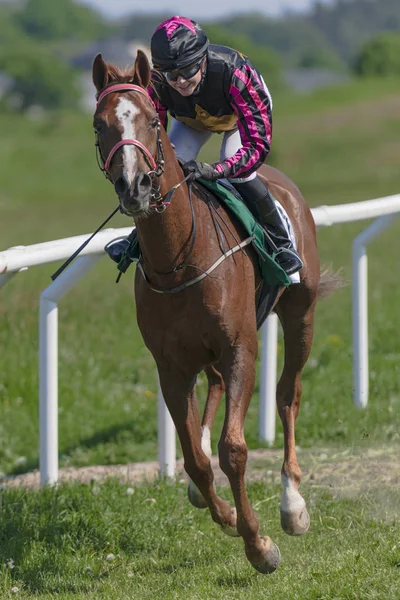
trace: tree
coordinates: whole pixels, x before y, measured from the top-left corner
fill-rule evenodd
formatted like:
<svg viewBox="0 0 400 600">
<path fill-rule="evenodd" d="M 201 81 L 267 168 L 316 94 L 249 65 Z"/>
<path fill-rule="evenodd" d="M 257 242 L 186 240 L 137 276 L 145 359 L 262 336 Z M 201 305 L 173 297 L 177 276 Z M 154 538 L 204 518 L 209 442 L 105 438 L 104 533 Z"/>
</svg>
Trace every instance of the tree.
<svg viewBox="0 0 400 600">
<path fill-rule="evenodd" d="M 344 65 L 338 57 L 327 48 L 318 49 L 311 47 L 306 47 L 299 52 L 295 66 L 307 69 L 316 69 L 321 68 L 339 71 L 343 70 Z"/>
<path fill-rule="evenodd" d="M 22 40 L 26 40 L 27 37 L 19 25 L 18 20 L 15 15 L 10 10 L 0 6 L 0 19 L 1 25 L 0 48 L 0 53 L 3 53 L 3 49 L 4 49 L 12 45 L 19 44 Z"/>
<path fill-rule="evenodd" d="M 107 32 L 109 28 L 99 14 L 87 7 L 76 3 L 72 0 L 27 0 L 26 4 L 22 8 L 17 15 L 18 20 L 21 26 L 28 35 L 38 39 L 47 41 L 52 40 L 67 39 L 90 40 L 102 37 Z"/>
<path fill-rule="evenodd" d="M 375 37 L 365 44 L 357 56 L 354 69 L 356 74 L 363 76 L 393 76 L 400 75 L 400 33 L 386 33 Z"/>
<path fill-rule="evenodd" d="M 77 107 L 80 99 L 80 94 L 77 87 L 75 72 L 67 65 L 53 56 L 49 52 L 32 42 L 28 41 L 2 52 L 0 60 L 0 70 L 11 76 L 13 83 L 8 93 L 20 98 L 21 108 L 25 109 L 33 105 L 39 105 L 47 109 L 72 108 Z"/>
<path fill-rule="evenodd" d="M 310 15 L 305 18 L 322 32 L 342 58 L 351 64 L 362 46 L 373 36 L 386 31 L 395 31 L 400 29 L 400 5 L 399 0 L 335 0 L 329 3 L 320 1 L 315 4 Z"/>
<path fill-rule="evenodd" d="M 324 65 L 338 68 L 342 66 L 336 52 L 322 32 L 311 23 L 307 22 L 304 16 L 288 16 L 277 19 L 272 19 L 256 14 L 247 14 L 239 17 L 235 16 L 221 22 L 222 26 L 230 31 L 232 35 L 238 34 L 244 35 L 257 46 L 266 47 L 278 54 L 285 66 L 290 68 L 301 66 L 308 62 L 315 62 L 318 55 L 324 57 Z"/>
<path fill-rule="evenodd" d="M 204 29 L 212 44 L 222 45 L 230 47 L 241 52 L 248 57 L 256 68 L 263 76 L 272 92 L 284 86 L 279 57 L 270 49 L 253 43 L 247 36 L 239 34 L 232 33 L 227 29 L 214 24 L 204 25 Z"/>
</svg>

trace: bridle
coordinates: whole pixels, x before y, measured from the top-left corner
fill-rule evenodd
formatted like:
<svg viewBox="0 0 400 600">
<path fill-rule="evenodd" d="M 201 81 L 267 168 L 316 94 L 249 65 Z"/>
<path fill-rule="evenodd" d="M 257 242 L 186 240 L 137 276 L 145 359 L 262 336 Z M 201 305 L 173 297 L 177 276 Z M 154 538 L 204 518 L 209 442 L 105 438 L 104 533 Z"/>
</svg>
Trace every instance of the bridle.
<svg viewBox="0 0 400 600">
<path fill-rule="evenodd" d="M 114 184 L 109 172 L 111 162 L 117 151 L 125 145 L 132 145 L 137 147 L 142 153 L 151 168 L 147 175 L 151 178 L 152 182 L 151 196 L 153 203 L 149 205 L 159 213 L 164 212 L 171 202 L 171 198 L 177 189 L 190 178 L 190 174 L 186 176 L 183 180 L 173 186 L 164 197 L 161 195 L 160 188 L 161 184 L 160 179 L 165 169 L 165 164 L 161 138 L 161 124 L 159 118 L 156 119 L 157 145 L 157 158 L 155 159 L 147 147 L 139 141 L 134 139 L 127 139 L 121 140 L 113 146 L 106 159 L 102 155 L 99 143 L 99 135 L 95 130 L 95 136 L 96 156 L 99 168 L 110 182 Z M 125 83 L 112 85 L 101 92 L 97 97 L 97 107 L 108 94 L 115 92 L 126 92 L 135 91 L 144 95 L 154 107 L 153 101 L 145 89 L 134 84 Z M 52 276 L 53 282 L 79 254 L 93 238 L 108 222 L 118 211 L 123 212 L 120 206 L 117 207 L 86 241 L 74 252 Z M 192 228 L 190 250 L 188 256 L 193 248 L 196 231 L 196 227 L 192 196 L 191 184 L 189 182 L 189 196 L 193 223 Z M 186 259 L 175 268 L 171 272 L 182 269 L 186 264 Z M 156 178 L 158 181 L 156 185 Z"/>
<path fill-rule="evenodd" d="M 120 148 L 126 145 L 132 145 L 138 148 L 142 153 L 150 169 L 147 174 L 151 178 L 152 184 L 151 197 L 153 202 L 150 206 L 154 207 L 157 212 L 163 212 L 169 204 L 169 201 L 164 201 L 160 192 L 160 178 L 165 169 L 165 164 L 161 139 L 161 126 L 160 121 L 157 117 L 156 123 L 157 143 L 157 157 L 155 159 L 149 149 L 139 141 L 135 139 L 125 139 L 121 140 L 114 145 L 110 151 L 106 159 L 102 155 L 99 142 L 99 135 L 95 130 L 95 141 L 97 162 L 100 169 L 111 183 L 115 183 L 110 174 L 110 169 L 111 163 L 115 155 Z M 154 107 L 152 99 L 145 89 L 135 84 L 124 83 L 112 85 L 101 92 L 97 97 L 97 107 L 104 98 L 111 93 L 118 92 L 129 92 L 134 91 L 139 93 L 146 97 Z"/>
<path fill-rule="evenodd" d="M 162 213 L 170 203 L 172 196 L 177 189 L 190 178 L 190 173 L 181 181 L 173 186 L 163 198 L 160 192 L 160 179 L 165 169 L 165 164 L 161 139 L 161 124 L 158 117 L 156 121 L 157 141 L 157 155 L 156 160 L 145 145 L 135 139 L 128 139 L 120 140 L 110 151 L 106 159 L 102 155 L 99 143 L 99 135 L 95 130 L 96 140 L 96 155 L 99 167 L 109 181 L 114 184 L 109 172 L 112 159 L 121 147 L 125 145 L 132 145 L 139 148 L 150 168 L 147 174 L 152 179 L 152 186 L 151 195 L 153 202 L 150 206 L 154 207 L 157 212 Z M 254 236 L 251 236 L 226 252 L 208 269 L 196 277 L 174 288 L 167 290 L 163 290 L 152 287 L 150 288 L 157 293 L 172 294 L 179 292 L 209 276 L 214 269 L 229 256 L 247 245 L 253 240 Z M 183 261 L 176 266 L 170 271 L 158 274 L 167 275 L 183 269 L 188 266 L 198 269 L 195 265 L 189 265 L 188 260 L 193 249 L 196 237 L 196 221 L 192 197 L 192 186 L 189 182 L 189 197 L 192 219 L 192 225 L 189 248 Z M 126 83 L 112 85 L 101 92 L 97 97 L 97 107 L 108 94 L 116 92 L 129 92 L 134 91 L 142 94 L 154 105 L 153 101 L 145 89 L 133 84 Z M 103 227 L 121 207 L 117 207 L 111 214 L 96 230 L 63 264 L 52 276 L 53 282 Z M 148 281 L 143 265 L 139 259 L 138 265 L 144 278 Z M 155 179 L 159 179 L 156 186 Z"/>
</svg>

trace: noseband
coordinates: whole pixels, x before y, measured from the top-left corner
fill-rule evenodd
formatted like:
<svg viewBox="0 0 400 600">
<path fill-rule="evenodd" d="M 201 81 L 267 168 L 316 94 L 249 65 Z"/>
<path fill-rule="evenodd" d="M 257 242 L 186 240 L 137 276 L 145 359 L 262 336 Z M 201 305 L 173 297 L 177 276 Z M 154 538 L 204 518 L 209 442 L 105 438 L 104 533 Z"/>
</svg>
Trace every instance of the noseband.
<svg viewBox="0 0 400 600">
<path fill-rule="evenodd" d="M 99 136 L 95 131 L 96 139 L 95 145 L 97 161 L 100 169 L 111 183 L 114 183 L 110 175 L 110 166 L 113 158 L 117 151 L 125 145 L 132 145 L 138 148 L 142 153 L 148 164 L 151 168 L 147 174 L 152 179 L 152 187 L 151 196 L 154 203 L 153 206 L 160 212 L 166 209 L 166 204 L 162 202 L 162 197 L 160 193 L 160 180 L 155 186 L 155 178 L 160 178 L 164 171 L 164 163 L 165 165 L 161 140 L 161 127 L 159 119 L 157 119 L 156 132 L 157 130 L 157 156 L 156 160 L 146 146 L 136 139 L 123 139 L 113 146 L 105 160 L 102 155 L 99 143 Z M 146 97 L 154 107 L 152 99 L 145 89 L 137 85 L 126 83 L 124 84 L 117 84 L 109 87 L 100 93 L 97 98 L 97 107 L 108 94 L 116 92 L 127 92 L 134 91 L 140 93 Z"/>
</svg>

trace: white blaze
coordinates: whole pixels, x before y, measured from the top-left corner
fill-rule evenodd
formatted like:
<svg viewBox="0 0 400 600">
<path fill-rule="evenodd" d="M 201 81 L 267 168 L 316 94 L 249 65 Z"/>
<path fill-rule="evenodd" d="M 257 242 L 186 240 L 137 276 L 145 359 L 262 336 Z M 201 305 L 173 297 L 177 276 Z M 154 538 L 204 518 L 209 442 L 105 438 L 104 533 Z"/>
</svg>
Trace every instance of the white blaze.
<svg viewBox="0 0 400 600">
<path fill-rule="evenodd" d="M 134 119 L 139 110 L 131 101 L 125 98 L 121 97 L 116 108 L 116 115 L 122 129 L 122 140 L 131 139 L 136 139 L 135 134 Z M 123 157 L 123 173 L 129 183 L 132 184 L 136 172 L 137 160 L 136 148 L 132 145 L 126 145 L 121 148 L 121 150 Z"/>
</svg>

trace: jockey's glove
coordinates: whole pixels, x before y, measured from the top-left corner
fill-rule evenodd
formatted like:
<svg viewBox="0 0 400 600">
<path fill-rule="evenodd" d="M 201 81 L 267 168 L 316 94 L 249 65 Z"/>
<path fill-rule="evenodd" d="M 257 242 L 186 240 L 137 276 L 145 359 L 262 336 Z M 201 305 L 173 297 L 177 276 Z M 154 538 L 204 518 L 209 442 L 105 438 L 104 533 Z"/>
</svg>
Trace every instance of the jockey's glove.
<svg viewBox="0 0 400 600">
<path fill-rule="evenodd" d="M 185 176 L 189 176 L 187 181 L 193 181 L 199 178 L 202 178 L 211 181 L 215 181 L 218 179 L 224 178 L 226 174 L 221 172 L 216 169 L 216 164 L 210 164 L 193 160 L 191 160 L 184 164 L 183 164 L 182 168 Z"/>
</svg>

